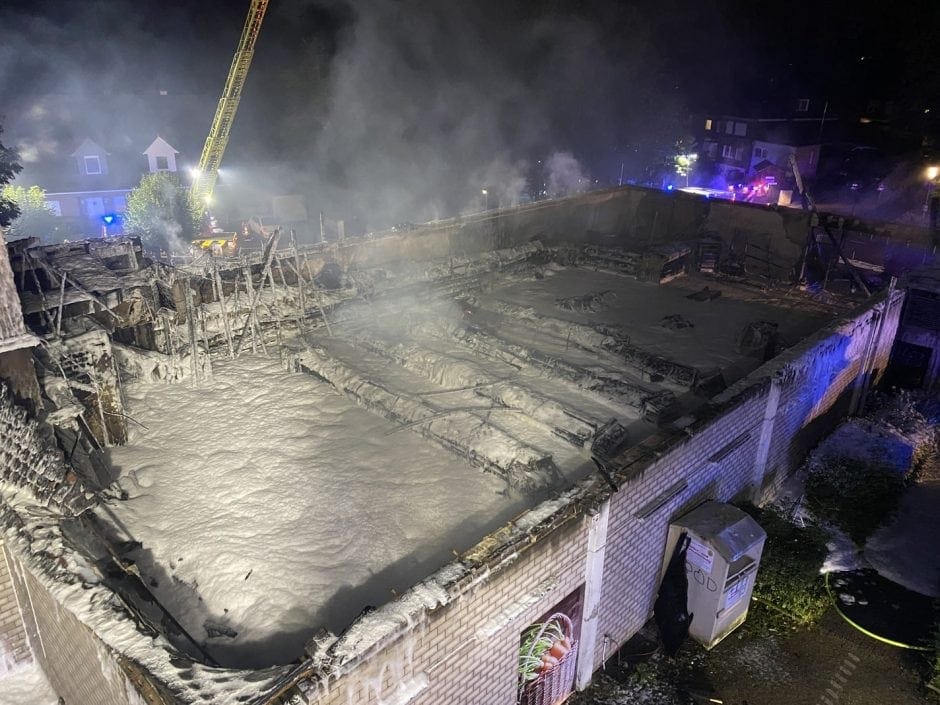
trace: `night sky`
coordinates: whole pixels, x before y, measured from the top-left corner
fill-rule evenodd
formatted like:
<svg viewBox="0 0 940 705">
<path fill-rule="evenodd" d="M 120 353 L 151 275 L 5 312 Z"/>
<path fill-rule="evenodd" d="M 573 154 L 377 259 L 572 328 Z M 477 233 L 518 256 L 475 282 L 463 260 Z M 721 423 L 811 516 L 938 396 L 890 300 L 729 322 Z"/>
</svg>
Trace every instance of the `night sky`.
<svg viewBox="0 0 940 705">
<path fill-rule="evenodd" d="M 223 166 L 254 169 L 273 190 L 304 192 L 336 212 L 371 211 L 392 218 L 407 212 L 428 218 L 466 208 L 482 184 L 508 190 L 539 161 L 571 152 L 583 175 L 611 181 L 624 163 L 627 176 L 637 176 L 691 128 L 691 116 L 707 111 L 743 113 L 799 96 L 828 101 L 844 113 L 864 109 L 870 100 L 893 100 L 900 109 L 899 119 L 923 130 L 940 107 L 940 3 L 927 0 L 883 5 L 842 2 L 765 3 L 670 0 L 637 3 L 561 0 L 537 2 L 436 2 L 271 0 Z M 0 103 L 5 143 L 21 147 L 27 159 L 74 147 L 84 136 L 136 142 L 135 133 L 169 133 L 188 159 L 197 159 L 249 5 L 248 0 L 171 2 L 148 0 L 6 0 L 0 7 Z"/>
</svg>

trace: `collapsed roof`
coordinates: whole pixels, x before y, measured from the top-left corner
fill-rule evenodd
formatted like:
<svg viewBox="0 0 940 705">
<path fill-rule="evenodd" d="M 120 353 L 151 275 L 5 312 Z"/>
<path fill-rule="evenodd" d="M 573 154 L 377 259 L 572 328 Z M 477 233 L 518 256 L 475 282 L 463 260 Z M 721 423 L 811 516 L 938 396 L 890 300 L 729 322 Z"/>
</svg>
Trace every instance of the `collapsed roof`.
<svg viewBox="0 0 940 705">
<path fill-rule="evenodd" d="M 321 628 L 346 633 L 345 649 L 371 638 L 356 631 L 360 612 L 390 599 L 461 555 L 500 526 L 522 531 L 565 505 L 573 486 L 619 452 L 663 426 L 678 423 L 718 391 L 830 319 L 833 310 L 792 291 L 767 295 L 742 281 L 684 276 L 699 266 L 696 243 L 651 247 L 641 253 L 614 247 L 526 243 L 484 253 L 395 259 L 364 255 L 370 243 L 331 244 L 305 251 L 269 249 L 252 260 L 230 263 L 209 258 L 179 270 L 147 260 L 133 241 L 48 248 L 19 244 L 13 262 L 31 324 L 48 339 L 42 351 L 44 391 L 57 410 L 49 417 L 60 440 L 86 439 L 71 459 L 78 478 L 108 500 L 85 514 L 71 542 L 82 545 L 135 615 L 169 639 L 168 653 L 183 653 L 190 662 L 247 667 L 300 660 L 305 642 Z M 187 702 L 203 701 L 172 668 L 149 659 L 144 664 Z M 538 504 L 541 517 L 510 518 Z M 102 565 L 119 566 L 121 584 Z M 111 446 L 108 464 L 96 448 Z"/>
</svg>

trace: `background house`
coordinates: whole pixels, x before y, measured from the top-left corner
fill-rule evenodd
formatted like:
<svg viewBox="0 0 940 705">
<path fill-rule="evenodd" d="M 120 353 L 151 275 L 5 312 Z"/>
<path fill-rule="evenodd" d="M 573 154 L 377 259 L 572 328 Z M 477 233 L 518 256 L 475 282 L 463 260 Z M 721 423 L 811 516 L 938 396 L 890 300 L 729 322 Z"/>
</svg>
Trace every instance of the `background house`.
<svg viewBox="0 0 940 705">
<path fill-rule="evenodd" d="M 823 145 L 838 138 L 839 119 L 832 114 L 827 103 L 806 98 L 798 98 L 778 106 L 760 106 L 748 113 L 727 114 L 713 113 L 702 118 L 699 138 L 703 158 L 710 164 L 719 188 L 752 182 L 762 174 L 772 174 L 777 177 L 790 174 L 788 161 L 791 154 L 795 155 L 802 175 L 809 179 L 815 178 Z"/>
<path fill-rule="evenodd" d="M 137 185 L 144 174 L 162 171 L 178 172 L 177 151 L 167 140 L 158 135 L 147 144 L 143 140 L 126 142 L 120 146 L 107 148 L 89 136 L 82 139 L 77 148 L 66 156 L 53 155 L 28 165 L 18 182 L 27 185 L 37 184 L 45 190 L 47 207 L 58 216 L 69 221 L 70 231 L 86 235 L 114 235 L 122 233 L 122 216 L 126 209 L 128 193 Z"/>
</svg>

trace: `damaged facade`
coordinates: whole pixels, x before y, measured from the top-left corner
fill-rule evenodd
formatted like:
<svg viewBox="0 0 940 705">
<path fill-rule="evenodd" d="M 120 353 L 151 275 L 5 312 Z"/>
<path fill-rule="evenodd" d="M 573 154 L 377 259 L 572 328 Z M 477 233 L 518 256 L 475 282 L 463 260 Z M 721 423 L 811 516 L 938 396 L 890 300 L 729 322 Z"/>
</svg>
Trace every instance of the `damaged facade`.
<svg viewBox="0 0 940 705">
<path fill-rule="evenodd" d="M 133 238 L 44 247 L 26 240 L 9 244 L 10 262 L 29 330 L 8 326 L 12 337 L 43 339 L 35 354 L 39 416 L 31 418 L 9 391 L 0 397 L 4 437 L 22 439 L 4 463 L 5 574 L 0 571 L 0 595 L 15 596 L 22 634 L 65 702 L 100 703 L 516 703 L 520 634 L 558 609 L 571 617 L 578 647 L 573 687 L 583 688 L 603 661 L 646 622 L 652 612 L 670 521 L 704 501 L 768 498 L 816 441 L 841 417 L 856 410 L 887 369 L 905 293 L 890 285 L 862 304 L 835 295 L 821 300 L 779 288 L 764 293 L 745 276 L 718 276 L 736 235 L 715 242 L 712 225 L 739 217 L 733 212 L 689 216 L 697 231 L 656 225 L 683 222 L 681 215 L 646 217 L 649 204 L 626 203 L 614 194 L 592 194 L 411 232 L 299 249 L 285 242 L 244 261 L 204 258 L 177 269 L 148 259 Z M 495 482 L 440 489 L 436 496 L 456 518 L 447 538 L 420 534 L 403 541 L 423 555 L 395 554 L 370 567 L 376 580 L 324 586 L 319 616 L 272 647 L 225 601 L 209 606 L 214 580 L 159 554 L 158 536 L 147 534 L 134 503 L 154 502 L 171 467 L 127 467 L 139 445 L 158 442 L 165 409 L 185 418 L 189 410 L 162 399 L 163 391 L 188 386 L 208 398 L 243 358 L 266 358 L 285 372 L 296 391 L 331 395 L 338 420 L 365 411 L 380 419 L 369 442 L 374 465 L 397 476 L 403 470 L 387 464 L 396 445 L 407 445 L 413 464 Z M 325 493 L 326 474 L 352 472 L 335 435 L 296 461 L 316 480 L 289 493 Z M 461 517 L 459 491 L 491 492 L 492 517 Z M 251 591 L 278 560 L 273 549 L 269 562 L 238 574 L 240 592 Z M 186 469 L 210 475 L 221 450 L 199 457 L 195 442 Z M 801 249 L 785 237 L 773 247 L 792 268 Z M 350 535 L 374 525 L 364 516 L 337 518 Z M 231 428 L 250 429 L 261 420 L 238 425 L 247 408 L 231 408 Z M 788 268 L 782 264 L 760 271 L 762 288 Z M 186 590 L 199 594 L 202 605 L 178 609 Z M 353 493 L 351 476 L 338 491 Z M 380 581 L 394 574 L 396 590 Z"/>
</svg>

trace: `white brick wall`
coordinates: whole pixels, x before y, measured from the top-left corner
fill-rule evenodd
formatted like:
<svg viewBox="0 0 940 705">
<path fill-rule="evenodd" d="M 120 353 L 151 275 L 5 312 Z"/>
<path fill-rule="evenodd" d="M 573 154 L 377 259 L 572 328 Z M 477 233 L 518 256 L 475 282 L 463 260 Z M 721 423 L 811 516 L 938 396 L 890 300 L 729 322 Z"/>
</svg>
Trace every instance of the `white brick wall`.
<svg viewBox="0 0 940 705">
<path fill-rule="evenodd" d="M 821 435 L 839 419 L 829 411 L 842 409 L 862 364 L 862 356 L 856 356 L 875 322 L 865 311 L 822 340 L 806 343 L 802 354 L 793 356 L 786 367 L 803 372 L 781 374 L 780 401 L 770 440 L 765 487 L 754 487 L 754 470 L 769 388 L 767 377 L 780 369 L 779 361 L 753 376 L 753 385 L 714 417 L 689 434 L 675 434 L 641 444 L 656 451 L 645 456 L 641 446 L 627 451 L 621 461 L 636 461 L 623 474 L 629 477 L 611 498 L 597 641 L 593 655 L 595 668 L 649 619 L 656 596 L 669 522 L 708 498 L 726 501 L 767 491 L 779 484 Z M 318 705 L 366 705 L 390 698 L 400 677 L 427 676 L 427 687 L 410 702 L 416 705 L 491 705 L 515 703 L 516 661 L 521 630 L 582 584 L 587 546 L 587 521 L 583 518 L 530 545 L 513 565 L 495 574 L 451 605 L 439 609 L 380 655 L 367 660 L 309 701 Z M 481 641 L 476 634 L 483 624 L 548 581 L 555 587 L 491 637 Z M 896 331 L 898 302 L 891 303 L 870 368 L 882 368 Z M 647 517 L 638 519 L 635 512 L 682 479 L 687 483 L 685 489 Z M 723 457 L 713 462 L 708 459 L 746 432 L 751 434 Z"/>
<path fill-rule="evenodd" d="M 591 655 L 596 666 L 649 619 L 657 588 L 669 522 L 706 499 L 728 500 L 754 492 L 754 469 L 771 375 L 778 374 L 780 400 L 768 452 L 767 475 L 775 485 L 802 457 L 808 447 L 838 419 L 828 412 L 849 395 L 866 356 L 852 356 L 875 323 L 866 311 L 826 337 L 804 343 L 803 351 L 770 363 L 723 397 L 712 418 L 694 424 L 685 432 L 666 432 L 625 452 L 617 476 L 623 484 L 611 497 L 602 590 L 598 608 L 598 639 Z M 397 705 L 508 705 L 516 701 L 516 662 L 521 631 L 584 583 L 589 519 L 580 516 L 518 549 L 520 554 L 450 602 L 403 629 L 401 636 L 336 679 L 308 692 L 308 701 L 317 705 L 366 705 L 393 702 Z M 10 611 L 3 582 L 12 583 L 17 596 L 27 595 L 25 633 L 35 655 L 68 705 L 123 705 L 128 702 L 123 675 L 112 653 L 67 610 L 60 609 L 38 581 L 11 560 L 12 570 L 5 572 L 0 562 L 0 628 Z M 869 366 L 876 369 L 886 356 L 895 333 L 898 312 L 892 302 Z M 686 488 L 644 518 L 636 512 L 682 479 Z M 599 504 L 610 492 L 601 481 L 583 491 L 586 503 Z M 719 460 L 708 460 L 738 437 L 744 440 Z M 22 630 L 6 627 L 23 655 Z"/>
<path fill-rule="evenodd" d="M 0 674 L 18 664 L 32 661 L 32 655 L 30 651 L 25 629 L 14 589 L 3 541 L 0 538 Z"/>
<path fill-rule="evenodd" d="M 6 548 L 5 553 L 13 586 L 23 610 L 27 636 L 34 655 L 57 694 L 63 698 L 67 705 L 132 705 L 127 693 L 124 675 L 114 655 L 95 635 L 90 628 L 83 624 L 67 609 L 60 606 L 38 580 Z M 142 701 L 136 700 L 133 705 L 137 705 Z"/>
</svg>

